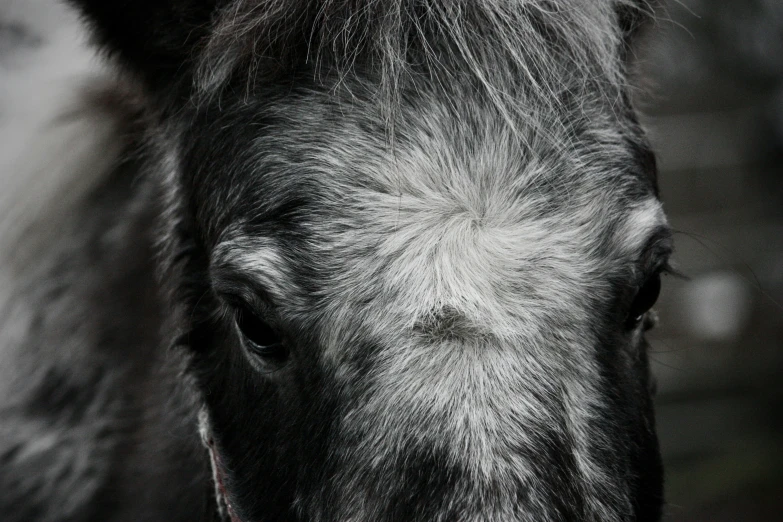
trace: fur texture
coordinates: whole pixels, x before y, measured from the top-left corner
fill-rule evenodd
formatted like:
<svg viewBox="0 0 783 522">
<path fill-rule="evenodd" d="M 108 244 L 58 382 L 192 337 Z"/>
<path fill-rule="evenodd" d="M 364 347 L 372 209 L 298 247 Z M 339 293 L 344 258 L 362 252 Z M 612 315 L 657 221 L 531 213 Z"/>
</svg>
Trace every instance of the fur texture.
<svg viewBox="0 0 783 522">
<path fill-rule="evenodd" d="M 21 245 L 20 253 L 3 257 L 1 372 L 14 372 L 1 387 L 0 508 L 14 520 L 204 520 L 220 516 L 243 521 L 656 521 L 661 517 L 662 485 L 642 321 L 630 314 L 664 268 L 672 247 L 656 188 L 655 163 L 629 101 L 629 51 L 651 4 L 627 1 L 354 1 L 186 0 L 121 2 L 74 0 L 123 75 L 122 82 L 99 71 L 90 88 L 65 89 L 41 117 L 42 129 L 58 128 L 48 115 L 66 111 L 78 122 L 54 137 L 85 144 L 41 168 L 25 153 L 15 162 L 41 175 L 45 203 L 22 217 L 10 198 L 2 205 L 3 245 Z"/>
</svg>

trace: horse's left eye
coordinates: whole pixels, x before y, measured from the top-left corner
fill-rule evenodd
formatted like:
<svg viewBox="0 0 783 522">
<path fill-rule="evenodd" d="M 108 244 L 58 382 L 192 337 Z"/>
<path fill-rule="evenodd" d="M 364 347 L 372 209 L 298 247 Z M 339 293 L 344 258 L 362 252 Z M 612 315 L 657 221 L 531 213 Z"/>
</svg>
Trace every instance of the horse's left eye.
<svg viewBox="0 0 783 522">
<path fill-rule="evenodd" d="M 627 322 L 630 327 L 635 327 L 642 320 L 644 316 L 656 303 L 660 294 L 661 286 L 661 277 L 660 273 L 656 273 L 647 279 L 636 294 L 629 310 Z"/>
<path fill-rule="evenodd" d="M 236 323 L 246 343 L 248 349 L 256 355 L 266 358 L 283 358 L 286 354 L 281 338 L 268 323 L 249 310 L 243 308 L 236 311 Z"/>
</svg>

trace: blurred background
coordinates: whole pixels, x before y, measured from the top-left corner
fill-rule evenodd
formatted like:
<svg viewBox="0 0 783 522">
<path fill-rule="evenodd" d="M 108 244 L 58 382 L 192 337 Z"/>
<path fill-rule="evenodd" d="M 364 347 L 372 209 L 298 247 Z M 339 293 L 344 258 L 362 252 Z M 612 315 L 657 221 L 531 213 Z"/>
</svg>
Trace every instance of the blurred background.
<svg viewBox="0 0 783 522">
<path fill-rule="evenodd" d="M 667 472 L 667 519 L 672 522 L 783 521 L 783 225 L 783 0 L 671 0 L 640 56 L 647 89 L 639 97 L 661 167 L 660 184 L 665 207 L 676 233 L 676 265 L 689 279 L 667 278 L 659 309 L 661 324 L 651 335 L 653 369 L 659 381 L 658 426 Z"/>
</svg>

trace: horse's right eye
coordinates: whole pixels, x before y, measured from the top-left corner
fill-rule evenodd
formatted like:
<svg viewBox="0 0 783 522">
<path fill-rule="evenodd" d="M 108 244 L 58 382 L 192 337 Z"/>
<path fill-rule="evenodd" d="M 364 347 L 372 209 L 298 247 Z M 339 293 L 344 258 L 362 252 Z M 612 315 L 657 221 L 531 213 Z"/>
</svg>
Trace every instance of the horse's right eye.
<svg viewBox="0 0 783 522">
<path fill-rule="evenodd" d="M 634 327 L 641 322 L 645 315 L 656 303 L 660 294 L 661 288 L 661 273 L 656 273 L 647 279 L 637 293 L 631 306 L 627 319 L 629 326 Z"/>
<path fill-rule="evenodd" d="M 281 338 L 273 328 L 265 321 L 260 318 L 253 312 L 243 307 L 237 310 L 235 318 L 237 326 L 243 338 L 243 341 L 250 352 L 263 358 L 276 359 L 284 359 L 287 353 Z"/>
</svg>

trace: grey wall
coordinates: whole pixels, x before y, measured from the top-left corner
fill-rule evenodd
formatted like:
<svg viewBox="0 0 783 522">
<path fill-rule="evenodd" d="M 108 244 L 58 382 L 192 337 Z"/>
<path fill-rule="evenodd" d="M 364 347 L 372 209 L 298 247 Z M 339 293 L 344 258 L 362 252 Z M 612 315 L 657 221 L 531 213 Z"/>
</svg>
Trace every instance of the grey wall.
<svg viewBox="0 0 783 522">
<path fill-rule="evenodd" d="M 641 54 L 649 89 L 640 98 L 661 165 L 661 189 L 670 220 L 676 231 L 676 263 L 690 280 L 667 279 L 660 307 L 661 325 L 652 335 L 654 369 L 659 381 L 659 429 L 666 465 L 670 521 L 783 521 L 783 281 L 783 62 L 783 2 L 776 0 L 688 0 L 681 4 L 671 0 L 649 47 Z"/>
</svg>

